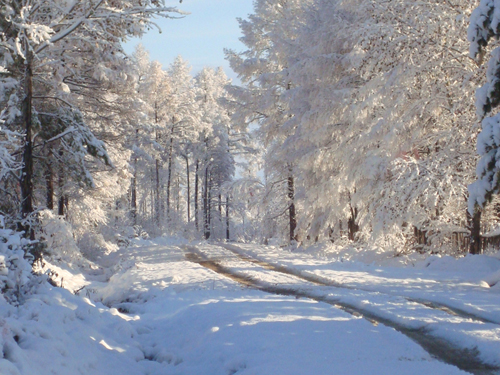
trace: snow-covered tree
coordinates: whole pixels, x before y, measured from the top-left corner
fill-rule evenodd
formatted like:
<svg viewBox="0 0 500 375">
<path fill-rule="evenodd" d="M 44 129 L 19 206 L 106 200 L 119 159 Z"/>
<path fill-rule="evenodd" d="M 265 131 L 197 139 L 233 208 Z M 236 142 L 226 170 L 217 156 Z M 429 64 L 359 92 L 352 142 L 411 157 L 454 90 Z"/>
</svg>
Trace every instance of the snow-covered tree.
<svg viewBox="0 0 500 375">
<path fill-rule="evenodd" d="M 477 139 L 477 151 L 480 157 L 477 167 L 477 180 L 469 186 L 469 211 L 473 218 L 475 224 L 471 239 L 471 253 L 481 253 L 480 229 L 479 224 L 481 216 L 481 211 L 485 206 L 500 190 L 500 170 L 499 165 L 500 153 L 500 114 L 495 114 L 488 116 L 500 103 L 500 48 L 496 47 L 491 52 L 486 74 L 486 83 L 476 92 L 476 102 L 477 114 L 482 123 L 482 129 Z M 491 38 L 496 38 L 500 35 L 499 24 L 500 6 L 497 1 L 482 0 L 472 14 L 468 34 L 468 39 L 470 43 L 470 57 L 476 59 L 481 63 L 486 52 L 486 48 L 490 42 Z"/>
<path fill-rule="evenodd" d="M 79 105 L 98 92 L 100 83 L 107 80 L 110 75 L 119 74 L 115 69 L 123 53 L 120 45 L 129 35 L 140 36 L 151 23 L 151 16 L 166 15 L 176 10 L 156 1 L 138 1 L 132 0 L 116 1 L 112 4 L 102 1 L 75 2 L 69 1 L 47 1 L 41 2 L 28 0 L 3 3 L 0 13 L 0 58 L 3 92 L 10 93 L 4 102 L 6 118 L 12 120 L 6 127 L 24 134 L 22 158 L 22 169 L 19 174 L 21 197 L 22 229 L 33 234 L 28 221 L 33 210 L 34 189 L 33 174 L 34 153 L 38 147 L 34 134 L 44 127 L 44 121 L 38 115 L 42 112 L 53 119 L 54 127 L 58 132 L 44 142 L 54 142 L 56 138 L 61 144 L 66 143 L 67 148 L 65 156 L 74 164 L 82 164 L 85 154 L 90 154 L 110 164 L 104 145 L 93 136 Z"/>
<path fill-rule="evenodd" d="M 237 151 L 233 146 L 233 128 L 228 111 L 223 104 L 230 99 L 225 87 L 229 84 L 229 80 L 221 69 L 216 70 L 209 68 L 205 68 L 195 77 L 198 89 L 198 100 L 201 112 L 201 122 L 202 126 L 196 151 L 196 161 L 197 173 L 195 177 L 196 187 L 200 176 L 203 182 L 202 195 L 203 230 L 205 238 L 226 236 L 227 232 L 223 234 L 223 227 L 228 227 L 227 222 L 223 217 L 223 205 L 226 217 L 229 211 L 228 196 L 224 189 L 225 185 L 232 181 L 235 171 L 235 164 L 234 155 Z M 198 215 L 197 191 L 195 191 L 195 215 Z"/>
<path fill-rule="evenodd" d="M 189 154 L 191 146 L 198 138 L 200 132 L 203 131 L 203 125 L 200 121 L 201 114 L 199 110 L 199 104 L 196 99 L 197 93 L 194 80 L 190 73 L 190 68 L 187 62 L 179 55 L 171 65 L 168 71 L 172 86 L 172 91 L 169 98 L 168 107 L 167 130 L 168 128 L 167 145 L 167 164 L 168 172 L 167 177 L 166 200 L 167 207 L 166 211 L 168 219 L 170 220 L 172 201 L 172 182 L 174 179 L 174 170 L 176 155 L 180 156 L 181 148 L 184 155 Z M 190 174 L 186 173 L 186 185 Z"/>
<path fill-rule="evenodd" d="M 276 194 L 277 205 L 269 210 L 269 217 L 279 220 L 288 217 L 285 224 L 289 230 L 288 240 L 292 241 L 296 238 L 295 169 L 294 161 L 290 158 L 283 146 L 286 139 L 294 130 L 293 125 L 289 120 L 292 116 L 283 95 L 294 86 L 289 76 L 285 52 L 289 40 L 293 40 L 298 25 L 302 20 L 300 15 L 301 5 L 305 6 L 308 2 L 290 0 L 254 1 L 254 14 L 250 15 L 248 20 L 239 20 L 243 35 L 240 39 L 248 49 L 240 54 L 230 50 L 225 51 L 232 69 L 237 73 L 244 86 L 233 88 L 230 93 L 235 97 L 235 114 L 232 121 L 247 124 L 258 123 L 262 141 L 266 148 L 265 166 L 267 186 L 274 191 L 269 194 Z"/>
<path fill-rule="evenodd" d="M 258 122 L 266 151 L 266 201 L 271 219 L 285 214 L 287 209 L 297 206 L 300 213 L 294 234 L 299 240 L 326 238 L 337 239 L 345 233 L 350 240 L 359 239 L 396 244 L 401 247 L 436 249 L 450 244 L 453 235 L 467 233 L 466 197 L 475 159 L 471 147 L 474 131 L 466 125 L 475 114 L 469 102 L 458 99 L 471 96 L 473 84 L 477 79 L 475 66 L 465 55 L 467 44 L 464 36 L 471 5 L 462 0 L 440 3 L 432 1 L 412 2 L 400 0 L 394 2 L 355 0 L 315 0 L 298 3 L 291 1 L 256 1 L 255 14 L 240 23 L 248 50 L 240 54 L 228 52 L 232 68 L 239 74 L 245 87 L 233 89 L 236 100 L 236 117 L 239 121 Z M 272 191 L 288 192 L 290 199 L 284 200 Z M 284 233 L 284 225 L 277 231 Z"/>
<path fill-rule="evenodd" d="M 314 203 L 319 212 L 301 224 L 314 230 L 311 235 L 325 234 L 340 220 L 344 220 L 352 236 L 351 223 L 355 221 L 355 230 L 359 225 L 370 236 L 382 238 L 400 237 L 405 242 L 412 239 L 414 232 L 421 233 L 420 245 L 432 245 L 426 234 L 433 236 L 434 247 L 440 247 L 455 232 L 465 231 L 466 219 L 464 203 L 474 159 L 471 150 L 471 129 L 465 125 L 474 113 L 469 103 L 453 99 L 456 95 L 467 97 L 471 95 L 471 86 L 468 82 L 475 79 L 475 68 L 463 53 L 466 43 L 464 39 L 465 21 L 471 10 L 469 5 L 459 1 L 445 3 L 396 1 L 389 5 L 382 1 L 317 1 L 315 7 L 308 8 L 309 19 L 302 35 L 295 42 L 290 52 L 291 61 L 297 62 L 291 74 L 297 82 L 297 89 L 290 95 L 300 133 L 295 133 L 293 145 L 305 150 L 307 163 L 300 169 L 306 173 L 304 180 L 314 180 L 322 193 L 306 194 L 307 206 Z M 322 35 L 322 40 L 311 44 L 314 35 Z M 442 32 L 442 27 L 448 30 L 446 36 Z"/>
</svg>

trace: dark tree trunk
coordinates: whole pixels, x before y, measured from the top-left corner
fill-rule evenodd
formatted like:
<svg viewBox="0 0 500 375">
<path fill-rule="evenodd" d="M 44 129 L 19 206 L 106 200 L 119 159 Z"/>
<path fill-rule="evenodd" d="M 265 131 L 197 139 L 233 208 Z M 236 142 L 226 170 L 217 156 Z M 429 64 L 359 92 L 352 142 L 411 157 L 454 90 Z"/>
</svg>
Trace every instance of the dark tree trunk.
<svg viewBox="0 0 500 375">
<path fill-rule="evenodd" d="M 150 214 L 151 220 L 154 220 L 155 216 L 155 205 L 154 180 L 155 182 L 154 174 L 154 170 L 151 166 L 150 172 L 151 182 L 150 187 L 151 185 L 150 194 L 150 199 L 151 203 L 150 208 Z"/>
<path fill-rule="evenodd" d="M 226 216 L 226 240 L 230 241 L 230 228 L 229 209 L 229 200 L 230 200 L 229 196 L 230 195 L 226 196 L 226 208 L 225 212 Z"/>
<path fill-rule="evenodd" d="M 177 188 L 176 193 L 177 197 L 176 202 L 176 213 L 179 214 L 180 210 L 180 177 L 179 175 L 177 179 L 176 190 Z"/>
<path fill-rule="evenodd" d="M 156 174 L 155 197 L 154 209 L 155 213 L 155 221 L 157 228 L 159 228 L 161 219 L 160 214 L 161 209 L 160 196 L 160 162 L 157 157 L 155 161 Z M 155 124 L 159 124 L 158 111 L 158 104 L 155 100 L 154 107 L 155 105 Z M 157 128 L 156 130 L 155 138 L 158 143 L 160 143 L 160 136 Z"/>
<path fill-rule="evenodd" d="M 49 151 L 47 163 L 46 168 L 47 168 L 45 177 L 46 183 L 46 205 L 49 210 L 53 210 L 54 208 L 54 191 L 53 172 L 51 160 L 52 158 L 52 153 L 53 152 Z"/>
<path fill-rule="evenodd" d="M 133 226 L 137 224 L 137 179 L 136 170 L 134 167 L 134 172 L 133 176 L 131 180 L 131 214 Z"/>
<path fill-rule="evenodd" d="M 209 186 L 208 181 L 209 174 L 208 171 L 208 167 L 206 167 L 205 170 L 204 191 L 203 207 L 204 227 L 204 233 L 205 239 L 209 239 L 210 235 L 209 208 L 209 194 L 208 190 Z"/>
<path fill-rule="evenodd" d="M 21 192 L 21 214 L 23 222 L 19 228 L 24 231 L 26 237 L 34 241 L 34 231 L 26 220 L 33 212 L 33 165 L 32 120 L 32 110 L 33 90 L 32 79 L 33 75 L 32 68 L 32 52 L 27 50 L 26 56 L 25 69 L 26 69 L 24 86 L 25 92 L 25 97 L 22 106 L 23 122 L 25 126 L 25 141 L 23 149 L 23 164 L 21 172 L 20 186 Z"/>
<path fill-rule="evenodd" d="M 415 225 L 414 227 L 414 233 L 415 239 L 418 245 L 428 245 L 427 233 L 428 232 L 420 229 L 418 229 Z"/>
<path fill-rule="evenodd" d="M 63 162 L 63 151 L 59 151 L 60 161 L 61 159 L 61 165 L 59 169 L 58 178 L 58 188 L 59 192 L 58 207 L 58 215 L 60 216 L 64 216 L 65 214 L 65 202 L 64 181 L 64 172 L 62 164 Z"/>
<path fill-rule="evenodd" d="M 131 208 L 131 212 L 132 224 L 135 225 L 137 224 L 137 157 L 135 154 L 133 157 L 133 175 L 131 181 L 131 202 L 130 206 Z M 138 127 L 135 132 L 135 141 L 137 145 L 138 143 L 139 131 Z"/>
<path fill-rule="evenodd" d="M 197 231 L 199 231 L 199 210 L 198 203 L 199 183 L 199 174 L 198 176 L 199 168 L 199 161 L 197 158 L 196 162 L 195 171 L 195 186 L 194 199 L 195 219 L 195 226 Z"/>
<path fill-rule="evenodd" d="M 222 196 L 220 192 L 219 191 L 218 198 L 218 205 L 219 215 L 218 219 L 221 230 L 222 232 L 223 225 L 223 221 L 222 204 Z"/>
<path fill-rule="evenodd" d="M 212 223 L 212 183 L 209 179 L 208 187 L 208 191 L 207 208 L 208 226 L 207 224 L 208 230 L 208 235 L 207 239 L 209 239 L 212 233 L 213 226 Z"/>
<path fill-rule="evenodd" d="M 476 205 L 474 215 L 472 215 L 470 229 L 470 239 L 469 254 L 482 254 L 482 241 L 480 233 L 481 215 L 481 209 Z"/>
<path fill-rule="evenodd" d="M 167 186 L 166 198 L 167 204 L 167 220 L 171 219 L 170 218 L 171 195 L 171 188 L 172 168 L 172 164 L 173 142 L 173 135 L 170 138 L 169 152 L 168 159 L 168 165 Z M 173 126 L 172 129 L 172 134 L 173 134 L 174 128 Z"/>
<path fill-rule="evenodd" d="M 155 165 L 156 171 L 156 176 L 155 197 L 155 221 L 158 228 L 159 228 L 160 224 L 160 173 L 160 168 L 159 161 L 157 158 L 156 161 Z"/>
<path fill-rule="evenodd" d="M 329 226 L 328 233 L 328 238 L 330 242 L 334 243 L 335 239 L 334 238 L 334 228 L 331 226 Z"/>
<path fill-rule="evenodd" d="M 58 200 L 58 215 L 60 216 L 64 216 L 65 214 L 65 205 L 66 201 L 65 196 L 61 191 L 61 194 Z"/>
<path fill-rule="evenodd" d="M 58 215 L 63 216 L 66 214 L 68 206 L 68 197 L 65 195 L 60 196 L 60 197 L 58 201 Z"/>
<path fill-rule="evenodd" d="M 351 206 L 350 211 L 351 211 L 351 215 L 349 219 L 348 220 L 348 236 L 349 240 L 354 241 L 355 237 L 355 235 L 359 230 L 359 226 L 356 221 L 357 219 L 358 213 L 358 209 Z"/>
<path fill-rule="evenodd" d="M 348 236 L 349 240 L 354 241 L 356 233 L 359 231 L 359 225 L 357 224 L 358 210 L 355 206 L 354 209 L 351 202 L 351 195 L 349 191 L 348 193 L 349 202 L 350 208 L 350 216 L 348 220 L 347 227 L 348 225 Z"/>
<path fill-rule="evenodd" d="M 64 214 L 64 206 L 65 200 L 63 195 L 62 194 L 59 198 L 58 203 L 58 214 L 59 216 L 63 216 Z"/>
<path fill-rule="evenodd" d="M 131 180 L 131 203 L 130 201 L 131 212 L 130 212 L 132 220 L 132 224 L 135 225 L 137 224 L 137 158 L 138 157 L 134 156 L 133 161 L 133 174 Z"/>
<path fill-rule="evenodd" d="M 185 158 L 186 162 L 186 171 L 187 191 L 187 223 L 190 223 L 190 216 L 191 218 L 190 209 L 190 203 L 191 205 L 190 198 L 190 184 L 189 165 L 189 158 L 186 154 Z"/>
<path fill-rule="evenodd" d="M 288 178 L 288 187 L 289 209 L 289 236 L 290 242 L 291 242 L 296 239 L 295 234 L 295 232 L 297 224 L 296 211 L 294 201 L 294 179 L 292 175 L 290 174 Z M 291 169 L 290 172 L 291 174 Z"/>
</svg>

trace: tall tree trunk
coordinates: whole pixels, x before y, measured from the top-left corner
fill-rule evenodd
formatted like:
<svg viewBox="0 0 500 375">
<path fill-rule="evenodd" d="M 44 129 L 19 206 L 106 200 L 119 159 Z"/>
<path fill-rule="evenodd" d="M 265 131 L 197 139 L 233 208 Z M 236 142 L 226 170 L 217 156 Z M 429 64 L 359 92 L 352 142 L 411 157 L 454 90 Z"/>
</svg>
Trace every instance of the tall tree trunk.
<svg viewBox="0 0 500 375">
<path fill-rule="evenodd" d="M 21 172 L 20 186 L 21 192 L 21 215 L 23 222 L 19 228 L 24 231 L 26 237 L 34 241 L 34 230 L 26 220 L 33 211 L 33 152 L 32 133 L 33 129 L 32 118 L 32 111 L 33 89 L 32 79 L 33 75 L 32 66 L 32 52 L 26 47 L 25 76 L 25 80 L 24 84 L 25 96 L 22 107 L 23 122 L 25 126 L 25 141 L 23 149 L 23 164 Z"/>
<path fill-rule="evenodd" d="M 288 179 L 288 187 L 289 209 L 289 230 L 290 228 L 289 236 L 290 242 L 295 241 L 295 232 L 297 224 L 296 212 L 294 200 L 294 178 L 291 173 L 291 168 L 289 171 L 290 173 Z"/>
<path fill-rule="evenodd" d="M 167 210 L 167 220 L 170 220 L 170 216 L 171 196 L 171 188 L 172 168 L 172 164 L 173 142 L 173 136 L 171 136 L 170 141 L 169 150 L 168 161 L 168 165 L 167 186 L 166 198 Z M 172 126 L 172 134 L 174 129 Z"/>
<path fill-rule="evenodd" d="M 418 245 L 424 245 L 422 246 L 428 245 L 427 231 L 422 230 L 414 226 L 414 233 L 415 239 Z"/>
<path fill-rule="evenodd" d="M 481 209 L 476 205 L 474 213 L 471 218 L 470 223 L 471 221 L 470 230 L 470 239 L 469 254 L 482 254 L 482 241 L 480 233 L 481 215 Z"/>
<path fill-rule="evenodd" d="M 138 216 L 137 202 L 137 156 L 134 151 L 133 162 L 133 173 L 131 181 L 131 205 L 130 203 L 131 210 L 132 225 L 137 225 L 137 214 Z M 135 144 L 137 145 L 139 141 L 139 127 L 135 131 Z"/>
<path fill-rule="evenodd" d="M 226 197 L 226 208 L 225 212 L 226 216 L 226 240 L 230 241 L 230 230 L 229 207 L 229 201 L 230 199 L 228 194 Z"/>
<path fill-rule="evenodd" d="M 67 211 L 68 204 L 68 200 L 67 196 L 63 194 L 63 195 L 60 196 L 58 202 L 58 215 L 61 216 L 65 216 Z"/>
<path fill-rule="evenodd" d="M 349 240 L 354 241 L 355 239 L 355 235 L 359 230 L 359 226 L 357 223 L 358 210 L 357 207 L 353 207 L 351 201 L 351 195 L 349 191 L 348 193 L 349 202 L 350 210 L 350 216 L 347 223 L 348 227 L 348 236 Z"/>
<path fill-rule="evenodd" d="M 62 192 L 58 200 L 58 215 L 60 216 L 64 216 L 65 214 L 65 197 L 63 193 Z"/>
<path fill-rule="evenodd" d="M 208 170 L 208 165 L 205 169 L 204 191 L 203 211 L 204 221 L 204 233 L 205 239 L 209 239 L 210 235 L 209 208 L 209 198 L 208 187 L 209 189 L 208 178 L 209 175 Z"/>
<path fill-rule="evenodd" d="M 219 189 L 218 200 L 218 209 L 219 211 L 218 224 L 220 227 L 221 235 L 222 237 L 223 227 L 223 222 L 222 203 L 222 196 Z"/>
<path fill-rule="evenodd" d="M 156 225 L 159 230 L 160 227 L 160 220 L 161 222 L 160 213 L 161 208 L 160 205 L 160 174 L 159 176 L 160 170 L 160 162 L 157 157 L 155 161 L 156 173 L 155 198 L 155 202 L 154 206 L 155 212 L 155 219 Z M 159 123 L 158 112 L 158 104 L 155 100 L 154 107 L 155 121 L 156 127 Z M 159 145 L 160 141 L 160 136 L 158 132 L 158 128 L 157 127 L 155 136 L 156 141 Z"/>
<path fill-rule="evenodd" d="M 194 200 L 194 204 L 195 214 L 194 212 L 195 220 L 195 226 L 197 231 L 199 231 L 199 210 L 198 203 L 199 183 L 199 174 L 198 176 L 199 168 L 199 161 L 197 158 L 195 168 L 195 183 Z"/>
<path fill-rule="evenodd" d="M 131 180 L 131 212 L 132 224 L 135 225 L 137 224 L 137 157 L 134 156 L 133 161 L 133 174 Z"/>
<path fill-rule="evenodd" d="M 150 208 L 150 216 L 152 221 L 154 220 L 155 216 L 155 207 L 154 180 L 155 180 L 154 175 L 154 170 L 151 166 L 150 173 L 151 182 L 150 187 L 151 187 L 150 192 L 150 199 L 151 203 Z"/>
<path fill-rule="evenodd" d="M 190 223 L 190 203 L 191 205 L 190 198 L 190 183 L 189 164 L 189 159 L 188 155 L 185 156 L 186 166 L 186 171 L 187 191 L 187 223 Z"/>
<path fill-rule="evenodd" d="M 156 169 L 156 174 L 155 195 L 155 221 L 158 228 L 160 227 L 160 170 L 159 159 L 156 159 L 155 167 Z"/>
<path fill-rule="evenodd" d="M 208 235 L 207 239 L 210 238 L 210 237 L 213 232 L 212 208 L 212 184 L 211 177 L 208 184 L 208 192 L 207 207 L 208 227 Z"/>
<path fill-rule="evenodd" d="M 59 151 L 59 155 L 61 160 L 61 165 L 59 169 L 58 178 L 58 188 L 59 192 L 58 207 L 58 215 L 60 216 L 64 216 L 65 214 L 65 202 L 64 181 L 64 172 L 62 164 L 63 162 L 63 151 Z"/>
<path fill-rule="evenodd" d="M 356 233 L 359 231 L 359 226 L 357 223 L 358 209 L 355 207 L 354 209 L 351 205 L 350 210 L 350 216 L 348 220 L 348 236 L 349 240 L 354 241 Z"/>
<path fill-rule="evenodd" d="M 176 209 L 176 213 L 179 214 L 180 210 L 180 177 L 178 174 L 177 178 L 176 191 L 177 200 Z"/>
<path fill-rule="evenodd" d="M 46 205 L 49 210 L 53 210 L 54 208 L 54 191 L 53 172 L 51 158 L 52 160 L 52 152 L 53 151 L 49 150 L 47 164 L 46 168 L 47 168 L 45 176 L 46 184 Z"/>
<path fill-rule="evenodd" d="M 135 225 L 137 224 L 137 190 L 136 173 L 134 172 L 131 183 L 131 210 L 132 224 Z"/>
</svg>

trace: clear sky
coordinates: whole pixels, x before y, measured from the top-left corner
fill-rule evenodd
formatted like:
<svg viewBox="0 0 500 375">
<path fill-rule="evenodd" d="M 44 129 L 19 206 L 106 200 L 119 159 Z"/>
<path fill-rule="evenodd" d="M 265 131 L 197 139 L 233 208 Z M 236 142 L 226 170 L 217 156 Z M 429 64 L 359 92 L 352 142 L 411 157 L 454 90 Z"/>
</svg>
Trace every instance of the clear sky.
<svg viewBox="0 0 500 375">
<path fill-rule="evenodd" d="M 181 3 L 173 0 L 166 0 L 166 6 L 175 6 L 181 10 L 192 13 L 181 19 L 157 19 L 156 21 L 162 31 L 161 35 L 155 28 L 141 39 L 133 39 L 124 46 L 127 53 L 132 53 L 137 43 L 142 43 L 149 52 L 151 60 L 158 60 L 165 69 L 171 64 L 176 56 L 180 55 L 189 62 L 192 67 L 192 73 L 195 74 L 205 66 L 216 67 L 222 66 L 229 77 L 235 79 L 235 74 L 230 70 L 229 65 L 224 58 L 223 48 L 230 48 L 240 52 L 246 48 L 239 40 L 241 33 L 236 18 L 247 18 L 248 14 L 252 13 L 253 0 L 185 0 Z"/>
</svg>

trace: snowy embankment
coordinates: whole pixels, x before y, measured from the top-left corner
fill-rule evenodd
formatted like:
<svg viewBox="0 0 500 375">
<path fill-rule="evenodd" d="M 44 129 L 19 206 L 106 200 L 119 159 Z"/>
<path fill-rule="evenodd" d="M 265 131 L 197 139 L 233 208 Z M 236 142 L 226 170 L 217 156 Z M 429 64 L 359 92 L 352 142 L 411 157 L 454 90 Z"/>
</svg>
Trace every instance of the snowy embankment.
<svg viewBox="0 0 500 375">
<path fill-rule="evenodd" d="M 149 374 L 215 375 L 284 374 L 460 374 L 465 372 L 436 360 L 408 337 L 385 325 L 374 325 L 359 316 L 355 316 L 333 306 L 308 299 L 275 295 L 247 288 L 230 279 L 186 259 L 185 254 L 193 249 L 239 272 L 266 283 L 333 295 L 334 291 L 290 275 L 280 274 L 239 259 L 225 247 L 207 244 L 186 244 L 181 241 L 159 239 L 154 241 L 138 241 L 102 260 L 112 267 L 96 275 L 96 270 L 76 272 L 68 267 L 49 266 L 63 278 L 63 286 L 80 294 L 75 295 L 64 289 L 41 285 L 37 292 L 17 309 L 1 301 L 3 358 L 0 362 L 0 374 Z M 345 298 L 369 308 L 378 304 L 379 311 L 400 316 L 401 321 L 414 320 L 446 325 L 440 327 L 452 327 L 454 323 L 447 313 L 423 307 L 402 298 L 409 289 L 422 291 L 426 299 L 431 293 L 448 293 L 448 301 L 454 298 L 478 309 L 488 309 L 493 319 L 500 304 L 492 299 L 466 299 L 483 289 L 496 296 L 495 288 L 486 288 L 480 278 L 472 280 L 453 270 L 461 261 L 449 261 L 438 270 L 437 265 L 416 269 L 392 269 L 345 262 L 333 262 L 276 249 L 247 245 L 231 245 L 246 253 L 305 272 L 344 283 L 352 276 L 351 289 L 337 291 L 335 298 Z M 489 362 L 500 363 L 496 357 L 500 334 L 496 325 L 457 317 L 460 328 L 467 331 L 479 324 L 485 329 L 477 334 L 490 342 L 492 350 L 485 354 Z M 494 273 L 491 259 L 476 268 L 476 275 Z M 457 285 L 457 289 L 445 289 L 445 279 Z"/>
</svg>

